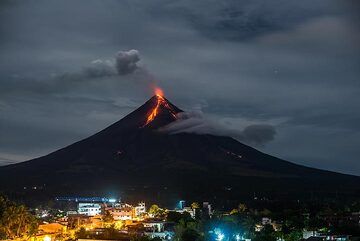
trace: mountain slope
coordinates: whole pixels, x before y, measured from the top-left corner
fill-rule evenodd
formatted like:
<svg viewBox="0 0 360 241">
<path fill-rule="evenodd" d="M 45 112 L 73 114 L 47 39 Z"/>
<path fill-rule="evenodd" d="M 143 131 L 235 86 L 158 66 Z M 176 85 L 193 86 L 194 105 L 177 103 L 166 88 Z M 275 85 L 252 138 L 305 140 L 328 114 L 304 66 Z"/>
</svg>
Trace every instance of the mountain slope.
<svg viewBox="0 0 360 241">
<path fill-rule="evenodd" d="M 296 192 L 302 190 L 340 191 L 353 193 L 357 191 L 360 183 L 360 178 L 301 166 L 264 154 L 229 137 L 183 133 L 170 135 L 156 130 L 176 120 L 176 114 L 182 111 L 160 95 L 155 95 L 143 105 L 116 123 L 92 136 L 45 156 L 21 163 L 0 167 L 0 188 L 5 189 L 14 189 L 26 186 L 38 186 L 44 185 L 55 190 L 81 190 L 85 186 L 90 189 L 100 189 L 110 185 L 118 187 L 148 186 L 165 187 L 171 186 L 175 190 L 192 193 L 204 192 L 209 194 L 229 187 L 239 191 L 253 192 L 257 190 Z"/>
</svg>

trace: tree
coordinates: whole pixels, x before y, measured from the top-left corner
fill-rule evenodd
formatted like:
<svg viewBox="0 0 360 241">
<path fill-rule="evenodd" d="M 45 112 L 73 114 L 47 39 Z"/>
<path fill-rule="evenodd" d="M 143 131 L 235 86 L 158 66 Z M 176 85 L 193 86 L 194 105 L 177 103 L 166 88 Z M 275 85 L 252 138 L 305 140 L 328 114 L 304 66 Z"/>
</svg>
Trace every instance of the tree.
<svg viewBox="0 0 360 241">
<path fill-rule="evenodd" d="M 75 234 L 76 239 L 86 239 L 87 237 L 87 233 L 85 228 L 83 227 L 81 227 Z"/>
<path fill-rule="evenodd" d="M 171 211 L 167 213 L 166 219 L 168 222 L 172 222 L 179 223 L 181 219 L 187 222 L 192 221 L 191 215 L 187 212 L 182 213 Z"/>
<path fill-rule="evenodd" d="M 191 205 L 191 208 L 194 209 L 199 209 L 200 207 L 199 203 L 195 202 L 194 201 Z"/>
<path fill-rule="evenodd" d="M 238 210 L 240 213 L 244 213 L 247 209 L 247 206 L 245 204 L 241 203 L 238 205 Z"/>
<path fill-rule="evenodd" d="M 253 240 L 256 241 L 276 241 L 276 237 L 275 232 L 272 226 L 270 225 L 265 225 L 263 229 L 257 234 Z"/>
<path fill-rule="evenodd" d="M 159 209 L 160 209 L 158 205 L 154 204 L 149 208 L 149 213 L 154 215 L 158 213 Z"/>
<path fill-rule="evenodd" d="M 107 227 L 104 231 L 102 235 L 102 239 L 116 239 L 119 234 L 115 228 L 114 225 L 109 226 L 111 227 Z"/>
<path fill-rule="evenodd" d="M 175 233 L 174 240 L 177 241 L 199 241 L 203 240 L 203 236 L 201 234 L 201 230 L 199 222 L 193 221 L 188 222 L 182 219 L 175 227 Z"/>
<path fill-rule="evenodd" d="M 190 229 L 185 229 L 181 235 L 181 239 L 179 240 L 184 241 L 199 241 L 201 240 L 201 236 L 196 230 Z"/>
<path fill-rule="evenodd" d="M 256 221 L 254 217 L 252 216 L 248 216 L 242 220 L 241 225 L 243 226 L 244 232 L 246 237 L 249 238 L 253 237 L 255 229 Z"/>
<path fill-rule="evenodd" d="M 113 215 L 107 210 L 106 210 L 104 215 L 103 216 L 103 221 L 106 223 L 112 223 L 114 220 Z"/>
<path fill-rule="evenodd" d="M 303 236 L 301 231 L 297 231 L 295 230 L 293 231 L 288 234 L 284 236 L 285 241 L 297 241 L 301 240 Z"/>
<path fill-rule="evenodd" d="M 154 215 L 152 216 L 156 217 L 164 215 L 165 212 L 164 209 L 160 208 L 158 205 L 154 204 L 150 207 L 149 212 L 149 214 Z"/>
<path fill-rule="evenodd" d="M 239 213 L 239 210 L 237 209 L 233 209 L 230 211 L 230 215 L 233 215 Z"/>
<path fill-rule="evenodd" d="M 16 204 L 3 197 L 0 197 L 0 236 L 4 238 L 11 239 L 21 238 L 25 237 L 29 237 L 35 234 L 37 230 L 38 224 L 36 218 L 31 214 L 30 214 L 25 206 Z"/>
</svg>

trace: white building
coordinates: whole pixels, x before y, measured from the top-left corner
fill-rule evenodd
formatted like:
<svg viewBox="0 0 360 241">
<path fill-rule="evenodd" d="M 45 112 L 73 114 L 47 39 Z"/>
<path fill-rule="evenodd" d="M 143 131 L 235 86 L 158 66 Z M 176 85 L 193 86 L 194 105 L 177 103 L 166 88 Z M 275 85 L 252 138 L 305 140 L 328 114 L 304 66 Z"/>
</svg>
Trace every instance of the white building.
<svg viewBox="0 0 360 241">
<path fill-rule="evenodd" d="M 271 225 L 272 224 L 272 220 L 270 218 L 266 217 L 262 217 L 262 225 L 265 225 L 263 226 L 267 225 Z"/>
<path fill-rule="evenodd" d="M 96 203 L 79 203 L 78 206 L 78 212 L 79 214 L 83 214 L 89 216 L 93 216 L 97 215 L 101 213 L 101 205 Z"/>
<path fill-rule="evenodd" d="M 162 221 L 146 221 L 142 223 L 145 229 L 145 230 L 144 234 L 149 237 L 152 238 L 159 238 L 162 240 L 172 240 L 172 238 L 174 235 L 175 234 L 171 231 L 166 230 L 167 223 Z"/>
</svg>

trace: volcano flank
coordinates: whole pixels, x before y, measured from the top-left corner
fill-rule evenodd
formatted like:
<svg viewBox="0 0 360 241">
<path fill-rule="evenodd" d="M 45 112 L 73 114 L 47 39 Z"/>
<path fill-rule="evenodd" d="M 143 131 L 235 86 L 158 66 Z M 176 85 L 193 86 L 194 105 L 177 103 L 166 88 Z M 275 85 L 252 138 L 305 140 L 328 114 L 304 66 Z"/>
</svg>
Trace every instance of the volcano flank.
<svg viewBox="0 0 360 241">
<path fill-rule="evenodd" d="M 183 111 L 171 103 L 163 95 L 157 94 L 140 107 L 117 122 L 97 133 L 85 139 L 49 154 L 29 161 L 6 166 L 0 168 L 0 186 L 2 190 L 17 190 L 32 186 L 43 187 L 55 194 L 66 194 L 71 192 L 100 191 L 109 188 L 118 189 L 129 195 L 141 195 L 143 189 L 148 189 L 164 198 L 169 195 L 187 198 L 195 197 L 200 198 L 220 198 L 229 199 L 247 195 L 253 195 L 254 192 L 277 196 L 302 196 L 316 193 L 320 195 L 330 195 L 341 193 L 345 195 L 359 196 L 360 178 L 355 176 L 346 175 L 302 166 L 265 154 L 230 137 L 205 134 L 186 133 L 168 134 L 157 130 L 177 120 L 177 114 Z"/>
</svg>

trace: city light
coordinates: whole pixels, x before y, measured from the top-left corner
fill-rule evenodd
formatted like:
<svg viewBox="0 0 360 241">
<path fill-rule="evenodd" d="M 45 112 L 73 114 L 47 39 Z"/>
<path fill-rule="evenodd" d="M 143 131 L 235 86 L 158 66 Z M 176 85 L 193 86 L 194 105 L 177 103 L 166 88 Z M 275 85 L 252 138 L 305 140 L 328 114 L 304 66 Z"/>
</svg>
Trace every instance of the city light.
<svg viewBox="0 0 360 241">
<path fill-rule="evenodd" d="M 223 241 L 225 237 L 225 236 L 221 231 L 220 229 L 215 229 L 214 232 L 216 236 L 215 239 L 217 241 Z"/>
<path fill-rule="evenodd" d="M 51 237 L 47 235 L 45 237 L 44 235 L 43 241 L 51 241 Z"/>
<path fill-rule="evenodd" d="M 222 241 L 224 238 L 224 234 L 220 233 L 218 234 L 217 235 L 216 241 L 217 240 L 218 241 Z"/>
</svg>

